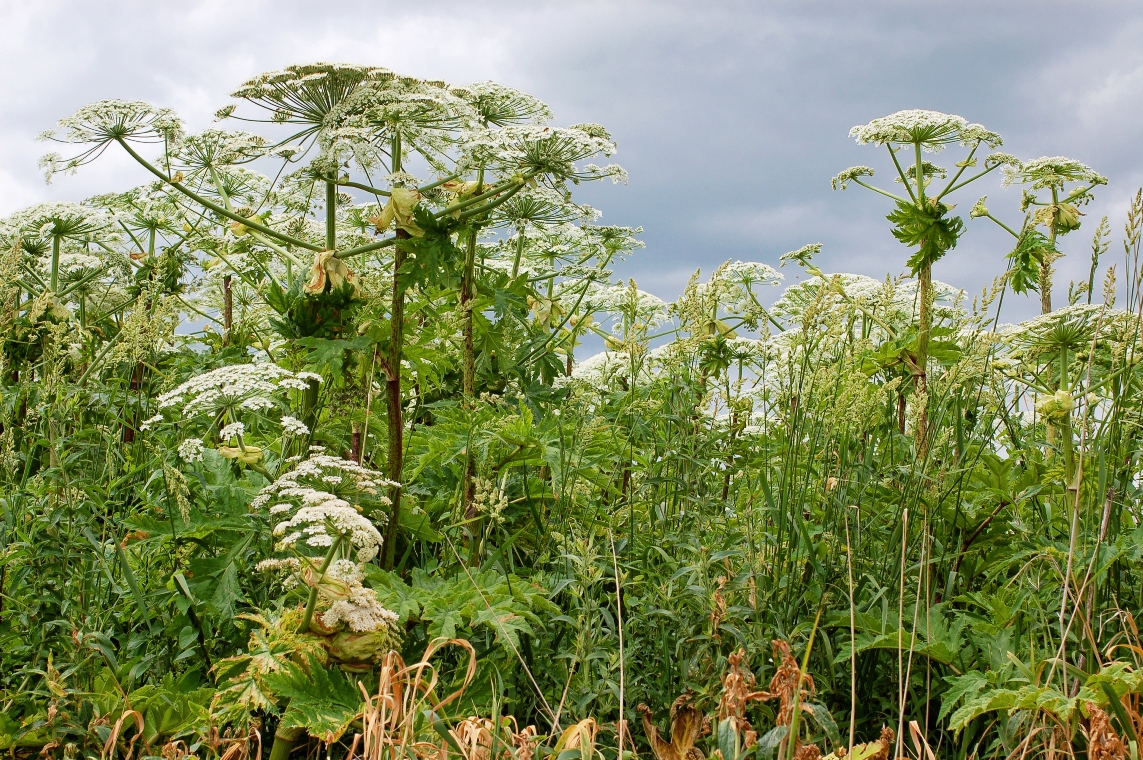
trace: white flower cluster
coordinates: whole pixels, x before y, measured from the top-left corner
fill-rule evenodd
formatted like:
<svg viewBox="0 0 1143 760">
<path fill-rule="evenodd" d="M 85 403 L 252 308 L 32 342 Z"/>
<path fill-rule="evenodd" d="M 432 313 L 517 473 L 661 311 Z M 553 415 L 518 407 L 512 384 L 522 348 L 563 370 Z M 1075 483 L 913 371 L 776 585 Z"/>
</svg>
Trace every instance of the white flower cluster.
<svg viewBox="0 0 1143 760">
<path fill-rule="evenodd" d="M 1106 184 L 1107 178 L 1097 173 L 1088 166 L 1078 161 L 1061 156 L 1049 157 L 1045 156 L 1005 168 L 1005 184 L 1019 183 L 1028 184 L 1034 189 L 1042 189 L 1051 188 L 1062 189 L 1066 182 L 1076 182 L 1095 185 Z"/>
<path fill-rule="evenodd" d="M 296 418 L 288 415 L 281 416 L 281 425 L 284 433 L 297 436 L 304 436 L 309 434 L 309 428 L 302 422 Z"/>
<path fill-rule="evenodd" d="M 115 221 L 111 215 L 102 209 L 67 201 L 55 201 L 42 203 L 17 211 L 2 222 L 9 235 L 15 233 L 47 239 L 53 237 L 72 239 L 82 239 L 105 230 Z"/>
<path fill-rule="evenodd" d="M 613 385 L 619 378 L 629 383 L 632 369 L 632 355 L 625 351 L 603 351 L 576 363 L 571 374 L 571 381 L 597 389 L 604 389 Z M 652 363 L 645 358 L 636 362 L 637 383 L 644 383 L 652 378 L 651 369 Z M 560 385 L 570 384 L 566 378 Z"/>
<path fill-rule="evenodd" d="M 770 309 L 771 314 L 790 323 L 797 323 L 809 307 L 816 304 L 818 315 L 825 316 L 832 309 L 846 310 L 856 308 L 899 326 L 907 324 L 918 317 L 919 305 L 916 281 L 880 281 L 861 274 L 838 273 L 825 275 L 825 281 L 819 275 L 788 287 Z M 938 319 L 955 319 L 963 313 L 955 306 L 963 291 L 945 283 L 933 280 L 934 314 Z M 835 290 L 822 292 L 827 285 Z"/>
<path fill-rule="evenodd" d="M 579 168 L 575 163 L 597 155 L 610 156 L 617 150 L 615 144 L 609 137 L 586 129 L 587 126 L 562 128 L 536 125 L 512 125 L 496 130 L 472 130 L 462 142 L 458 168 L 469 169 L 483 166 L 504 175 L 509 175 L 531 171 L 555 184 L 561 184 L 566 180 L 586 180 L 610 177 L 617 182 L 626 181 L 626 174 L 620 167 L 613 165 L 603 168 L 589 164 Z"/>
<path fill-rule="evenodd" d="M 839 189 L 843 190 L 847 189 L 849 183 L 857 180 L 861 177 L 871 177 L 875 175 L 875 169 L 864 165 L 858 165 L 846 169 L 841 172 L 830 181 L 834 190 Z"/>
<path fill-rule="evenodd" d="M 174 158 L 177 165 L 192 171 L 212 169 L 250 161 L 263 155 L 266 151 L 267 139 L 259 135 L 243 131 L 232 131 L 213 128 L 185 138 Z"/>
<path fill-rule="evenodd" d="M 232 97 L 246 99 L 272 109 L 282 109 L 290 116 L 304 115 L 304 107 L 312 98 L 330 100 L 329 94 L 343 95 L 363 81 L 394 78 L 395 74 L 389 70 L 379 67 L 334 63 L 317 62 L 310 64 L 288 66 L 284 69 L 262 73 L 249 80 L 232 93 Z"/>
<path fill-rule="evenodd" d="M 325 628 L 336 629 L 343 623 L 354 633 L 367 633 L 389 628 L 395 628 L 399 619 L 397 614 L 381 605 L 375 592 L 362 584 L 363 574 L 360 566 L 349 560 L 338 560 L 329 567 L 324 575 L 333 582 L 318 583 L 319 600 L 329 607 L 320 615 L 320 621 Z"/>
<path fill-rule="evenodd" d="M 299 541 L 310 547 L 331 546 L 334 537 L 330 531 L 346 536 L 358 552 L 358 559 L 363 562 L 376 555 L 382 541 L 380 534 L 372 522 L 361 514 L 347 499 L 367 497 L 380 504 L 390 504 L 389 498 L 380 493 L 382 488 L 393 485 L 379 473 L 354 462 L 320 453 L 316 453 L 263 489 L 250 505 L 254 509 L 268 508 L 272 516 L 291 514 L 289 518 L 275 525 L 274 532 L 283 548 L 296 546 Z"/>
<path fill-rule="evenodd" d="M 182 441 L 177 448 L 177 455 L 186 462 L 191 463 L 203 460 L 204 445 L 202 440 L 198 438 L 187 438 Z"/>
<path fill-rule="evenodd" d="M 103 267 L 103 262 L 99 257 L 84 253 L 72 252 L 60 253 L 58 261 L 58 268 L 61 273 L 80 275 L 96 271 Z M 40 263 L 51 265 L 46 260 Z"/>
<path fill-rule="evenodd" d="M 184 419 L 222 409 L 238 407 L 250 410 L 264 410 L 277 405 L 269 397 L 290 389 L 306 390 L 310 380 L 322 382 L 321 376 L 311 372 L 293 372 L 270 363 L 253 363 L 225 366 L 194 377 L 158 397 L 158 409 L 177 407 Z"/>
<path fill-rule="evenodd" d="M 464 101 L 475 111 L 477 119 L 488 124 L 499 126 L 531 122 L 540 124 L 548 122 L 553 116 L 547 105 L 529 94 L 508 86 L 489 81 L 483 81 L 452 88 L 452 94 Z"/>
<path fill-rule="evenodd" d="M 776 285 L 782 282 L 785 277 L 770 265 L 759 262 L 752 262 L 734 261 L 723 268 L 722 275 L 725 279 L 746 284 L 761 284 Z"/>
<path fill-rule="evenodd" d="M 588 310 L 607 312 L 617 316 L 621 315 L 651 327 L 661 324 L 668 318 L 668 304 L 655 295 L 628 285 L 609 285 L 597 284 L 590 288 L 584 299 L 584 304 Z"/>
<path fill-rule="evenodd" d="M 1118 341 L 1138 333 L 1138 318 L 1133 313 L 1096 304 L 1079 303 L 1070 305 L 1013 325 L 1005 325 L 997 329 L 1003 347 L 1020 355 L 1033 356 L 1045 353 L 1051 355 L 1063 348 L 1074 350 L 1088 350 L 1093 339 Z"/>
<path fill-rule="evenodd" d="M 781 261 L 783 266 L 787 263 L 792 261 L 806 267 L 818 253 L 819 254 L 823 246 L 821 243 L 812 243 L 804 246 L 794 251 L 788 252 L 780 256 L 779 260 Z"/>
<path fill-rule="evenodd" d="M 219 436 L 222 441 L 228 441 L 235 437 L 241 437 L 245 432 L 245 424 L 241 422 L 233 422 L 220 429 Z"/>
<path fill-rule="evenodd" d="M 324 153 L 322 160 L 342 161 L 351 156 L 364 167 L 376 163 L 379 157 L 378 138 L 399 130 L 406 144 L 414 145 L 419 153 L 438 157 L 451 146 L 453 130 L 474 120 L 465 101 L 451 93 L 444 82 L 392 75 L 361 82 L 331 109 L 329 114 L 322 122 L 323 129 L 318 138 Z"/>
<path fill-rule="evenodd" d="M 255 570 L 259 572 L 292 571 L 297 571 L 301 568 L 301 563 L 299 559 L 295 557 L 290 557 L 286 558 L 271 558 L 262 560 L 255 565 Z"/>
<path fill-rule="evenodd" d="M 166 141 L 170 143 L 177 143 L 184 132 L 181 120 L 171 109 L 157 107 L 142 101 L 128 101 L 116 99 L 108 99 L 80 107 L 73 115 L 59 120 L 58 125 L 63 131 L 63 136 L 58 135 L 54 130 L 41 133 L 41 139 L 75 143 L 102 142 L 113 139 L 129 139 L 141 141 Z"/>
<path fill-rule="evenodd" d="M 564 193 L 542 186 L 526 187 L 495 210 L 495 217 L 518 230 L 529 227 L 547 227 L 549 235 L 557 236 L 556 244 L 570 242 L 570 238 L 583 237 L 580 229 L 569 222 L 578 221 L 593 222 L 598 216 L 598 212 L 590 206 L 576 204 Z"/>
<path fill-rule="evenodd" d="M 43 156 L 39 162 L 48 180 L 56 173 L 73 171 L 95 158 L 110 141 L 117 140 L 147 143 L 164 142 L 173 146 L 183 138 L 183 125 L 177 115 L 169 109 L 155 107 L 142 101 L 112 100 L 101 101 L 81 107 L 73 115 L 60 120 L 57 126 L 63 131 L 49 130 L 40 134 L 39 139 L 64 143 L 94 146 L 66 159 L 54 152 Z"/>
<path fill-rule="evenodd" d="M 918 144 L 925 150 L 938 153 L 946 144 L 957 143 L 971 145 L 982 142 L 996 148 L 1002 141 L 1000 136 L 978 124 L 970 124 L 962 117 L 930 110 L 910 109 L 875 119 L 867 124 L 853 127 L 849 134 L 860 144 Z"/>
<path fill-rule="evenodd" d="M 334 542 L 330 530 L 347 538 L 358 551 L 359 558 L 366 561 L 376 555 L 382 543 L 381 535 L 372 522 L 356 511 L 349 503 L 326 492 L 300 488 L 283 495 L 299 498 L 304 502 L 318 502 L 315 506 L 300 507 L 290 519 L 279 523 L 274 528 L 273 533 L 279 540 L 279 548 L 291 548 L 304 539 L 305 544 L 312 547 L 329 547 Z"/>
<path fill-rule="evenodd" d="M 1012 167 L 1018 168 L 1022 166 L 1022 162 L 1012 154 L 998 152 L 988 155 L 985 159 L 985 165 L 989 167 L 999 166 Z"/>
</svg>

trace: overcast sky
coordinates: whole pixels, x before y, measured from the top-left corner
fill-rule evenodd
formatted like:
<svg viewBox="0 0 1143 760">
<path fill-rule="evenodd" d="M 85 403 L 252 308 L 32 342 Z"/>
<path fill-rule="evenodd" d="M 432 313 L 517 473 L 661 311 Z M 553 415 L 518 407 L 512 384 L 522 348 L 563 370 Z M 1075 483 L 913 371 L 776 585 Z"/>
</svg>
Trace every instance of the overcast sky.
<svg viewBox="0 0 1143 760">
<path fill-rule="evenodd" d="M 1066 154 L 1109 176 L 1079 231 L 1066 237 L 1057 293 L 1066 292 L 1067 279 L 1086 279 L 1091 234 L 1102 215 L 1110 215 L 1117 253 L 1128 199 L 1143 182 L 1143 7 L 1139 2 L 937 2 L 722 2 L 610 1 L 431 2 L 248 0 L 85 2 L 0 0 L 0 216 L 45 199 L 76 199 L 144 182 L 143 170 L 113 152 L 80 173 L 45 186 L 36 161 L 47 148 L 34 137 L 84 103 L 106 98 L 143 99 L 177 110 L 192 130 L 204 128 L 235 86 L 261 71 L 320 60 L 381 65 L 405 74 L 459 83 L 490 78 L 525 90 L 550 103 L 560 124 L 590 121 L 605 124 L 620 145 L 616 160 L 630 172 L 630 185 L 582 188 L 576 195 L 603 210 L 605 223 L 643 226 L 646 249 L 620 271 L 666 299 L 678 295 L 691 273 L 732 258 L 777 263 L 778 255 L 810 242 L 823 242 L 822 268 L 881 276 L 902 271 L 907 252 L 888 233 L 887 201 L 863 190 L 831 191 L 830 176 L 855 163 L 887 170 L 884 150 L 853 144 L 849 127 L 906 107 L 954 112 L 1004 135 L 1004 149 L 1022 158 Z M 1019 191 L 993 184 L 965 189 L 956 201 L 970 228 L 960 246 L 936 266 L 937 278 L 976 291 L 1002 270 L 1011 239 L 966 214 L 977 197 L 988 192 L 991 211 L 1019 224 Z M 1037 305 L 1027 298 L 1007 318 L 1033 313 Z"/>
</svg>

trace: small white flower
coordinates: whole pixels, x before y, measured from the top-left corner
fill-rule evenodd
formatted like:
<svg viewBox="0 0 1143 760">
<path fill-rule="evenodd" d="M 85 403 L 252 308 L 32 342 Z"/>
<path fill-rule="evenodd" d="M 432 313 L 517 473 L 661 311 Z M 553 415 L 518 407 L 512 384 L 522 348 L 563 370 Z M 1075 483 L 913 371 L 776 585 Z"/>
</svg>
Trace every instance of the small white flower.
<svg viewBox="0 0 1143 760">
<path fill-rule="evenodd" d="M 244 423 L 238 422 L 234 422 L 225 426 L 219 433 L 220 439 L 224 441 L 228 441 L 236 436 L 239 437 L 243 435 L 245 431 L 245 427 Z"/>
<path fill-rule="evenodd" d="M 140 431 L 146 431 L 163 420 L 162 413 L 154 415 L 154 416 L 143 421 L 140 425 Z"/>
<path fill-rule="evenodd" d="M 204 442 L 197 438 L 187 438 L 181 442 L 177 448 L 178 457 L 189 463 L 203 460 Z"/>
<path fill-rule="evenodd" d="M 285 414 L 281 419 L 281 424 L 284 433 L 297 436 L 304 436 L 309 434 L 309 428 L 302 422 L 296 418 Z"/>
</svg>

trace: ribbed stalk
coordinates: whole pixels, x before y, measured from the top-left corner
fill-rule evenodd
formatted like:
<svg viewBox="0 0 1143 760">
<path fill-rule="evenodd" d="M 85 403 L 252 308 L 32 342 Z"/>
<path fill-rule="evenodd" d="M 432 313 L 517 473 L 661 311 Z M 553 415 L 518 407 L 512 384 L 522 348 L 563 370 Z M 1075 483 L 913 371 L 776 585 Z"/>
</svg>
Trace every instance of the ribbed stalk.
<svg viewBox="0 0 1143 760">
<path fill-rule="evenodd" d="M 401 379 L 401 363 L 403 355 L 405 288 L 401 280 L 400 271 L 406 260 L 406 252 L 401 242 L 410 237 L 407 231 L 397 228 L 395 236 L 393 271 L 393 287 L 390 317 L 390 337 L 386 360 L 386 397 L 388 440 L 387 477 L 395 484 L 389 488 L 391 508 L 387 526 L 382 561 L 383 568 L 392 569 L 395 562 L 395 545 L 398 534 L 402 491 L 403 467 L 403 434 L 404 430 Z M 394 175 L 401 170 L 401 158 L 402 148 L 400 135 L 393 136 L 391 168 Z"/>
<path fill-rule="evenodd" d="M 1051 291 L 1052 287 L 1051 276 L 1052 261 L 1050 252 L 1045 258 L 1040 269 L 1040 282 L 1041 306 L 1042 314 L 1049 314 L 1052 310 L 1052 302 Z M 1058 235 L 1057 208 L 1059 202 L 1057 189 L 1052 187 L 1053 212 L 1049 227 L 1049 250 L 1054 251 Z"/>
</svg>

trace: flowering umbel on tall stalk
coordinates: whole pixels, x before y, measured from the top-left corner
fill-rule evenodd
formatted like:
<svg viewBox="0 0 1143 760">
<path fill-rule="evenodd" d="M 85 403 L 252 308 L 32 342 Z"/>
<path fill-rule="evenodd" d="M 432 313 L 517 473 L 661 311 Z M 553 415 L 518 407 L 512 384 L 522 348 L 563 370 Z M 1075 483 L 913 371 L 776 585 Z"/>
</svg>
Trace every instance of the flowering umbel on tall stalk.
<svg viewBox="0 0 1143 760">
<path fill-rule="evenodd" d="M 984 204 L 986 198 L 981 198 L 971 211 L 971 217 L 987 217 L 1016 239 L 1015 249 L 1007 256 L 1011 261 L 1009 279 L 1015 292 L 1039 290 L 1042 315 L 1052 312 L 1052 285 L 1053 263 L 1063 255 L 1058 248 L 1058 237 L 1079 228 L 1081 213 L 1078 208 L 1093 200 L 1092 189 L 1106 183 L 1107 179 L 1079 161 L 1060 156 L 1052 157 L 1045 156 L 1025 162 L 1009 164 L 1005 169 L 1005 185 L 1020 184 L 1023 188 L 1021 207 L 1026 216 L 1018 232 L 992 214 Z M 1046 190 L 1049 197 L 1041 197 L 1039 193 Z M 1047 230 L 1046 235 L 1038 230 L 1041 226 Z"/>
<path fill-rule="evenodd" d="M 894 237 L 914 250 L 906 264 L 919 281 L 917 338 L 911 362 L 913 389 L 920 411 L 915 437 L 918 458 L 924 459 L 928 449 L 928 421 L 927 408 L 929 347 L 933 323 L 932 265 L 955 247 L 964 229 L 963 221 L 949 212 L 955 207 L 945 202 L 952 193 L 1003 166 L 1019 165 L 1018 161 L 1008 154 L 992 153 L 983 159 L 983 168 L 965 177 L 965 173 L 982 163 L 976 154 L 982 145 L 996 149 L 1002 142 L 1000 135 L 959 116 L 934 111 L 914 109 L 901 111 L 852 128 L 850 134 L 860 144 L 884 145 L 888 150 L 899 182 L 904 186 L 907 197 L 874 186 L 864 179 L 874 176 L 874 169 L 864 166 L 851 167 L 833 178 L 834 189 L 844 189 L 852 182 L 894 200 L 895 208 L 888 216 Z M 924 160 L 923 154 L 943 151 L 946 146 L 958 144 L 969 148 L 967 156 L 954 164 L 956 171 L 938 191 L 932 188 L 934 181 L 947 179 L 950 171 Z M 903 163 L 897 152 L 912 148 Z"/>
</svg>

